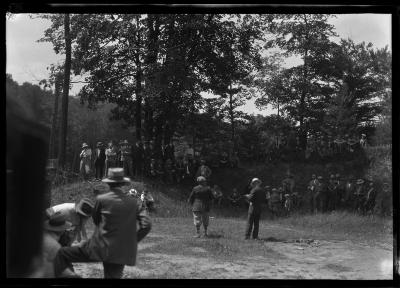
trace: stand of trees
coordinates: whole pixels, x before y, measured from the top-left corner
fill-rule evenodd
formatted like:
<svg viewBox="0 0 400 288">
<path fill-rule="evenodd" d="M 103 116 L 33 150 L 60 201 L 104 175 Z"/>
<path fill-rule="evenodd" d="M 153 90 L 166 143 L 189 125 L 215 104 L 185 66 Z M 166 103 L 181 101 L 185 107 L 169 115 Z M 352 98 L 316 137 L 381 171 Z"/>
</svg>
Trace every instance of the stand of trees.
<svg viewBox="0 0 400 288">
<path fill-rule="evenodd" d="M 222 139 L 224 148 L 231 144 L 238 150 L 248 150 L 251 145 L 258 150 L 273 144 L 280 135 L 294 132 L 304 150 L 309 135 L 320 134 L 334 137 L 368 131 L 370 136 L 380 116 L 383 120 L 378 124 L 387 128 L 391 121 L 391 53 L 386 49 L 373 49 L 372 44 L 355 43 L 350 39 L 338 40 L 333 26 L 328 23 L 332 15 L 326 14 L 144 14 L 69 14 L 52 14 L 39 16 L 51 20 L 51 24 L 40 41 L 50 41 L 56 53 L 69 54 L 69 44 L 71 48 L 71 74 L 82 76 L 84 85 L 77 97 L 91 109 L 99 108 L 96 113 L 110 113 L 111 119 L 122 121 L 128 127 L 134 128 L 134 134 L 124 138 L 151 140 L 158 146 L 171 140 L 174 134 L 191 135 L 198 139 Z M 278 110 L 278 115 L 262 116 L 247 115 L 237 109 L 252 97 L 261 110 L 270 105 Z M 97 124 L 101 141 L 107 134 L 110 139 L 115 138 L 116 134 L 109 130 L 114 122 L 86 119 L 84 124 L 87 128 Z M 79 141 L 85 141 L 94 128 L 85 133 L 68 135 L 67 147 L 77 147 Z M 288 68 L 282 67 L 282 57 L 296 55 L 302 59 L 302 64 Z M 203 99 L 201 92 L 209 92 L 215 95 L 215 99 Z M 68 119 L 68 126 L 78 125 L 73 117 Z M 49 116 L 52 111 L 52 100 L 47 107 Z M 267 53 L 278 48 L 281 54 Z M 65 30 L 67 17 L 69 21 L 69 31 Z M 68 71 L 68 56 L 65 67 L 61 71 Z M 68 87 L 64 79 L 63 91 Z"/>
</svg>

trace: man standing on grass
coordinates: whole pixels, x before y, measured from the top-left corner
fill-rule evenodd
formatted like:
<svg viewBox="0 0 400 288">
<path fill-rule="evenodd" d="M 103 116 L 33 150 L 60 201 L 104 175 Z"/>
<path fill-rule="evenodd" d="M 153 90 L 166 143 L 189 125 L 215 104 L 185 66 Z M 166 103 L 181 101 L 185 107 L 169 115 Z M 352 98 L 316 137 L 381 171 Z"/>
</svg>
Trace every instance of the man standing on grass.
<svg viewBox="0 0 400 288">
<path fill-rule="evenodd" d="M 204 228 L 204 237 L 208 237 L 207 230 L 209 223 L 209 217 L 210 205 L 213 198 L 213 194 L 211 188 L 207 186 L 206 177 L 200 176 L 196 179 L 199 185 L 194 187 L 189 197 L 188 202 L 192 205 L 192 209 L 194 220 L 194 224 L 196 228 L 196 233 L 195 237 L 198 238 L 200 237 L 200 228 L 202 224 Z"/>
<path fill-rule="evenodd" d="M 92 237 L 87 241 L 79 245 L 72 247 L 64 247 L 59 250 L 55 260 L 55 274 L 57 276 L 74 262 L 103 262 L 104 278 L 122 278 L 124 267 L 125 265 L 134 266 L 136 262 L 137 247 L 137 243 L 143 239 L 149 232 L 151 228 L 151 223 L 149 218 L 145 209 L 139 209 L 139 204 L 137 200 L 126 193 L 122 190 L 122 186 L 130 182 L 129 178 L 125 178 L 123 168 L 110 168 L 108 172 L 108 178 L 101 180 L 108 184 L 110 188 L 109 192 L 97 196 L 93 213 L 93 221 L 96 226 Z M 139 229 L 137 229 L 137 220 L 139 223 Z"/>
<path fill-rule="evenodd" d="M 245 195 L 249 202 L 249 206 L 247 222 L 246 229 L 245 239 L 249 239 L 252 231 L 252 239 L 258 239 L 259 224 L 259 220 L 261 215 L 261 206 L 265 201 L 265 193 L 261 186 L 262 183 L 260 179 L 255 178 L 251 181 L 250 185 L 252 189 L 249 194 Z M 254 224 L 254 229 L 252 228 Z"/>
</svg>

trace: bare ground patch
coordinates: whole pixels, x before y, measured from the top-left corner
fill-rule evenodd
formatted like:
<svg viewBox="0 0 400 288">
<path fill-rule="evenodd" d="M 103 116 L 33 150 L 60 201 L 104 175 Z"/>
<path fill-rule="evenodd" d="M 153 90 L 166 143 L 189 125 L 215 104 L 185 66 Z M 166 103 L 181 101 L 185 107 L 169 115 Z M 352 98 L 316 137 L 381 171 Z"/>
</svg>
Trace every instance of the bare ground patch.
<svg viewBox="0 0 400 288">
<path fill-rule="evenodd" d="M 366 242 L 345 239 L 333 240 L 326 240 L 327 236 L 316 239 L 307 238 L 308 232 L 275 224 L 270 226 L 268 222 L 261 223 L 260 232 L 262 240 L 245 241 L 242 236 L 244 225 L 242 220 L 222 219 L 213 222 L 210 228 L 210 238 L 193 239 L 193 230 L 191 219 L 172 220 L 167 218 L 154 220 L 153 230 L 149 234 L 139 245 L 137 267 L 125 267 L 124 278 L 205 279 L 343 279 L 392 279 L 392 267 L 393 251 L 388 243 L 376 242 L 376 246 Z M 86 278 L 103 278 L 102 265 L 97 263 L 74 264 L 77 273 Z"/>
</svg>

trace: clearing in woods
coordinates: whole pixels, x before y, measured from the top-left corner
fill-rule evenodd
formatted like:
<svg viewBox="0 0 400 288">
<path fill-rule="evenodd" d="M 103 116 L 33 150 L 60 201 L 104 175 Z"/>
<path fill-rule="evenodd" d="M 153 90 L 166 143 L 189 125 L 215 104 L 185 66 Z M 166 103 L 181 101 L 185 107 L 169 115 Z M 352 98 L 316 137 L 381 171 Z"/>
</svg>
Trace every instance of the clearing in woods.
<svg viewBox="0 0 400 288">
<path fill-rule="evenodd" d="M 139 243 L 137 263 L 135 267 L 125 267 L 123 278 L 217 279 L 221 278 L 230 279 L 251 279 L 256 278 L 273 279 L 393 279 L 393 255 L 392 236 L 388 233 L 373 233 L 366 235 L 353 235 L 346 233 L 324 233 L 315 229 L 300 229 L 291 225 L 265 220 L 260 221 L 260 240 L 244 240 L 245 219 L 217 218 L 210 219 L 209 238 L 193 238 L 194 230 L 191 218 L 153 218 L 153 225 L 152 230 L 144 240 Z M 74 267 L 79 275 L 85 278 L 103 278 L 102 263 L 75 263 Z"/>
</svg>

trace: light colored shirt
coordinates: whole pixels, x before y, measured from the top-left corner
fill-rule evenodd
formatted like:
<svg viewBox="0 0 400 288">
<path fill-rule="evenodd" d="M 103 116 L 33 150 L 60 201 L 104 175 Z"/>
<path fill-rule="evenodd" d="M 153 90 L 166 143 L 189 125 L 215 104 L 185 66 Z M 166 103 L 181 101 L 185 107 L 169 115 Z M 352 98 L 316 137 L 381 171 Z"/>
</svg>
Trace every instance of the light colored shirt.
<svg viewBox="0 0 400 288">
<path fill-rule="evenodd" d="M 76 211 L 76 204 L 74 203 L 65 203 L 57 205 L 56 205 L 50 208 L 51 210 L 50 214 L 51 214 L 59 212 L 63 214 L 66 218 L 67 221 L 71 222 L 72 226 L 74 230 L 75 230 L 81 227 L 81 222 L 80 217 Z"/>
<path fill-rule="evenodd" d="M 83 150 L 80 155 L 82 158 L 91 158 L 92 152 L 90 148 L 86 148 L 88 149 Z"/>
</svg>

